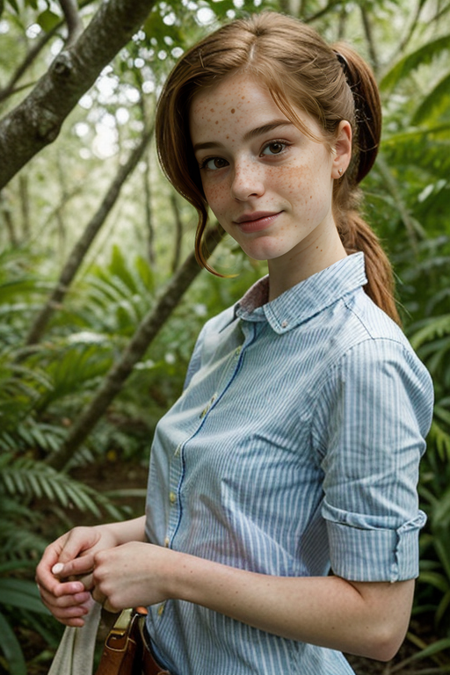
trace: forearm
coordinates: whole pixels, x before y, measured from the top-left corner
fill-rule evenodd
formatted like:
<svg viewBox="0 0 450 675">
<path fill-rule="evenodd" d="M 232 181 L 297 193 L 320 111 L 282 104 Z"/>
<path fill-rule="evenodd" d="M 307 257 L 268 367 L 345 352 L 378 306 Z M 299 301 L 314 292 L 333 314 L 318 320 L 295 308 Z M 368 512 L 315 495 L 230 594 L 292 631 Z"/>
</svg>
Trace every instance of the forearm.
<svg viewBox="0 0 450 675">
<path fill-rule="evenodd" d="M 286 578 L 257 574 L 236 569 L 194 557 L 182 555 L 174 570 L 172 596 L 198 604 L 265 631 L 289 638 L 351 653 L 382 659 L 392 658 L 402 640 L 408 623 L 410 608 L 411 582 L 406 590 L 400 582 L 393 590 L 393 584 L 353 584 L 339 577 L 312 577 Z M 399 602 L 395 602 L 395 590 L 399 591 Z"/>
</svg>

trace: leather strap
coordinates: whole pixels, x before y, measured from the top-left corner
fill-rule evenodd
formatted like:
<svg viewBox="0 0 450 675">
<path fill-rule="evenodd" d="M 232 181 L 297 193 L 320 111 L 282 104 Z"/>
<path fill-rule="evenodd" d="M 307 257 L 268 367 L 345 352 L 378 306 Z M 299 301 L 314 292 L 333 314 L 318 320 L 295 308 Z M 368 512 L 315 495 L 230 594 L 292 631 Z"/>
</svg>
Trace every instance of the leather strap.
<svg viewBox="0 0 450 675">
<path fill-rule="evenodd" d="M 100 663 L 95 675 L 170 675 L 169 671 L 163 670 L 156 662 L 147 646 L 143 631 L 147 609 L 138 607 L 134 610 L 124 610 L 116 621 L 109 633 L 105 643 Z"/>
<path fill-rule="evenodd" d="M 169 671 L 165 670 L 161 670 L 160 666 L 156 662 L 153 657 L 150 651 L 146 647 L 144 648 L 143 663 L 143 669 L 142 671 L 143 675 L 170 675 Z"/>
</svg>

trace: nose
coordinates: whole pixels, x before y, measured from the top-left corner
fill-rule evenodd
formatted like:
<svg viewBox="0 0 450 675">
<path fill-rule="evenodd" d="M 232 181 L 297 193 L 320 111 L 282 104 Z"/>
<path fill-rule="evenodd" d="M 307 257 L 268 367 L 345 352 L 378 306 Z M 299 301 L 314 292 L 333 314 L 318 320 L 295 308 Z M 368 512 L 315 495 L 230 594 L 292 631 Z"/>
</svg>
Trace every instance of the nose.
<svg viewBox="0 0 450 675">
<path fill-rule="evenodd" d="M 258 197 L 264 194 L 264 185 L 261 173 L 255 165 L 247 160 L 245 160 L 235 164 L 233 180 L 232 181 L 231 188 L 232 196 L 239 201 L 245 201 L 252 197 Z"/>
</svg>

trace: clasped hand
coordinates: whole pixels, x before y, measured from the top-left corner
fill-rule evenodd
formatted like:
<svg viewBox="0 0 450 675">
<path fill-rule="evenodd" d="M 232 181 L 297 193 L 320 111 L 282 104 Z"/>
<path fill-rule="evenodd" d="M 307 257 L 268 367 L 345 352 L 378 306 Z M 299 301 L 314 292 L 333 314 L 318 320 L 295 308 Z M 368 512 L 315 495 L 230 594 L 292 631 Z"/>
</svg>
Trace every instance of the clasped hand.
<svg viewBox="0 0 450 675">
<path fill-rule="evenodd" d="M 88 613 L 93 599 L 103 605 L 108 611 L 115 612 L 128 607 L 159 603 L 169 598 L 170 594 L 167 581 L 169 577 L 170 559 L 178 554 L 173 551 L 144 542 L 130 542 L 118 545 L 108 532 L 99 528 L 76 528 L 57 540 L 47 548 L 37 569 L 36 578 L 43 602 L 59 621 L 69 626 L 80 626 L 84 624 L 83 616 Z"/>
</svg>

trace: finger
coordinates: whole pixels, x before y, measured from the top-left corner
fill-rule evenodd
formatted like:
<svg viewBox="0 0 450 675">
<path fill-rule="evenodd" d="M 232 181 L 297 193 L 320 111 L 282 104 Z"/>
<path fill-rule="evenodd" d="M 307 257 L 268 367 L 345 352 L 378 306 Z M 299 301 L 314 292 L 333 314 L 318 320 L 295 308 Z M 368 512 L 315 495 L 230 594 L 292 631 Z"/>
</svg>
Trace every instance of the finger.
<svg viewBox="0 0 450 675">
<path fill-rule="evenodd" d="M 67 624 L 67 622 L 75 620 L 79 620 L 84 621 L 89 610 L 84 606 L 80 606 L 78 607 L 71 607 L 62 609 L 52 612 L 55 618 L 59 621 Z"/>
<path fill-rule="evenodd" d="M 60 558 L 59 562 L 52 567 L 52 573 L 60 579 L 65 579 L 84 576 L 91 574 L 94 568 L 94 556 L 90 554 L 69 561 L 65 563 L 63 563 Z"/>
<path fill-rule="evenodd" d="M 107 599 L 106 599 L 102 606 L 106 611 L 111 613 L 115 613 L 118 611 L 117 608 L 112 606 Z"/>
<path fill-rule="evenodd" d="M 91 597 L 90 593 L 86 591 L 70 595 L 66 595 L 56 598 L 53 594 L 48 594 L 45 590 L 41 590 L 41 597 L 44 603 L 50 608 L 65 608 L 71 606 L 79 606 L 88 603 Z"/>
<path fill-rule="evenodd" d="M 82 582 L 78 580 L 61 582 L 57 580 L 55 584 L 51 588 L 41 587 L 41 589 L 46 591 L 49 594 L 56 598 L 59 598 L 63 596 L 70 596 L 82 592 L 86 590 Z"/>
<path fill-rule="evenodd" d="M 47 587 L 53 584 L 55 580 L 51 570 L 54 567 L 58 560 L 58 553 L 54 549 L 50 550 L 50 546 L 44 554 L 41 560 L 36 569 L 36 582 L 41 585 Z"/>
<path fill-rule="evenodd" d="M 63 546 L 58 559 L 60 562 L 65 564 L 77 558 L 85 551 L 93 547 L 99 539 L 99 534 L 92 528 L 87 528 L 82 527 L 71 530 Z"/>
<path fill-rule="evenodd" d="M 107 601 L 107 596 L 101 592 L 99 588 L 95 587 L 92 592 L 92 597 L 94 601 L 104 606 Z"/>
</svg>

